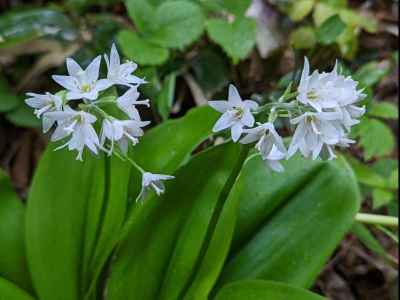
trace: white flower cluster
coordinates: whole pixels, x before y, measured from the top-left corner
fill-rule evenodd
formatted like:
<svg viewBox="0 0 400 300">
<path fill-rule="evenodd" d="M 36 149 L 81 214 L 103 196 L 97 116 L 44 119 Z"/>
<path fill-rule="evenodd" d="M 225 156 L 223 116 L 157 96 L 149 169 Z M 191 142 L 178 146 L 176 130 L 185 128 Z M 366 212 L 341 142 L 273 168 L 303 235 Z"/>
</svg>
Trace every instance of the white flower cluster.
<svg viewBox="0 0 400 300">
<path fill-rule="evenodd" d="M 209 105 L 223 114 L 214 126 L 213 131 L 218 132 L 225 129 L 230 128 L 233 142 L 237 142 L 243 133 L 247 134 L 239 141 L 244 144 L 256 143 L 255 146 L 268 166 L 275 171 L 280 172 L 284 170 L 280 160 L 288 159 L 298 151 L 305 157 L 315 159 L 321 156 L 322 152 L 326 152 L 331 160 L 336 157 L 333 150 L 335 146 L 346 147 L 355 142 L 347 137 L 352 126 L 359 123 L 359 119 L 365 112 L 365 108 L 355 105 L 366 96 L 357 87 L 357 82 L 350 77 L 345 77 L 339 74 L 336 65 L 331 73 L 320 73 L 316 71 L 310 75 L 309 59 L 305 58 L 304 67 L 298 89 L 293 95 L 292 102 L 284 103 L 287 99 L 281 98 L 277 103 L 269 103 L 262 107 L 250 100 L 243 101 L 234 85 L 230 85 L 228 101 L 209 101 Z M 279 116 L 290 118 L 290 123 L 297 126 L 288 149 L 286 149 L 282 138 L 276 131 L 273 123 Z M 269 110 L 269 121 L 263 124 L 259 123 L 253 128 L 256 115 Z"/>
<path fill-rule="evenodd" d="M 138 86 L 147 82 L 132 74 L 137 68 L 137 64 L 129 61 L 121 64 L 120 57 L 114 44 L 111 49 L 110 57 L 104 55 L 107 67 L 107 78 L 99 79 L 101 56 L 95 58 L 86 69 L 82 69 L 80 65 L 71 58 L 67 58 L 66 63 L 68 75 L 54 75 L 52 79 L 65 89 L 57 94 L 45 93 L 46 94 L 27 93 L 26 104 L 35 109 L 33 114 L 42 119 L 43 132 L 47 132 L 55 125 L 55 129 L 51 136 L 51 141 L 57 141 L 69 138 L 67 142 L 55 150 L 66 147 L 70 150 L 77 150 L 77 160 L 82 160 L 83 150 L 87 148 L 96 155 L 101 149 L 110 155 L 114 153 L 119 155 L 113 146 L 117 143 L 122 154 L 126 156 L 129 144 L 136 145 L 144 133 L 142 128 L 148 125 L 150 121 L 142 121 L 136 106 L 141 105 L 150 106 L 149 100 L 138 101 L 140 95 L 138 91 Z M 172 176 L 152 174 L 145 171 L 132 162 L 143 174 L 142 194 L 149 188 L 153 188 L 158 195 L 165 191 L 161 180 L 173 179 Z M 104 100 L 101 96 L 103 92 L 115 85 L 124 86 L 128 89 L 122 96 Z M 116 105 L 126 115 L 126 119 L 122 120 L 115 118 L 102 109 L 101 105 Z M 93 126 L 99 119 L 101 123 L 101 130 L 99 136 Z M 75 103 L 79 100 L 80 104 Z"/>
</svg>

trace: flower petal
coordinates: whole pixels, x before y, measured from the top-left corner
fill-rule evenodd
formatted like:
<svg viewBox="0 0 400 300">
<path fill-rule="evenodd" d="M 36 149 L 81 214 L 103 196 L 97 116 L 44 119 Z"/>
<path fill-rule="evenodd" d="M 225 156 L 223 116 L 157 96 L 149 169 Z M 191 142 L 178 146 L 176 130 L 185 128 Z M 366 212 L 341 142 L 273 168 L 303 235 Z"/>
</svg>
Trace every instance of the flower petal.
<svg viewBox="0 0 400 300">
<path fill-rule="evenodd" d="M 79 73 L 84 71 L 82 69 L 76 61 L 71 58 L 67 58 L 66 60 L 66 64 L 68 72 L 70 76 L 77 76 L 78 74 Z"/>
<path fill-rule="evenodd" d="M 225 113 L 227 110 L 231 108 L 228 102 L 226 101 L 208 101 L 208 105 L 212 107 L 214 109 L 221 113 Z"/>
<path fill-rule="evenodd" d="M 101 56 L 99 55 L 93 60 L 85 70 L 87 78 L 89 82 L 89 83 L 96 82 L 99 76 L 99 71 L 101 60 Z"/>
</svg>

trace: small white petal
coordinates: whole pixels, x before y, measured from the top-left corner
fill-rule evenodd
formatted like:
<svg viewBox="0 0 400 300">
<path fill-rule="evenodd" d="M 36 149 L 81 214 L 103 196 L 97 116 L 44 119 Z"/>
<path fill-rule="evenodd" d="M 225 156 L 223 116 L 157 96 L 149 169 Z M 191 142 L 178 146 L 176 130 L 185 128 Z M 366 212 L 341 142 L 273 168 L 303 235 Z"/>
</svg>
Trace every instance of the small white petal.
<svg viewBox="0 0 400 300">
<path fill-rule="evenodd" d="M 77 74 L 84 71 L 82 69 L 76 61 L 71 58 L 67 58 L 66 61 L 67 68 L 69 75 L 74 76 L 79 75 Z"/>
<path fill-rule="evenodd" d="M 87 76 L 89 82 L 96 82 L 99 76 L 99 72 L 101 60 L 101 56 L 99 55 L 92 61 L 86 69 L 85 72 Z"/>
<path fill-rule="evenodd" d="M 216 110 L 221 113 L 225 113 L 227 110 L 231 108 L 227 101 L 208 101 L 208 105 L 215 109 Z"/>
<path fill-rule="evenodd" d="M 239 123 L 237 123 L 233 125 L 231 129 L 232 140 L 235 142 L 237 142 L 240 138 L 240 137 L 243 132 L 243 128 L 241 124 Z"/>
</svg>

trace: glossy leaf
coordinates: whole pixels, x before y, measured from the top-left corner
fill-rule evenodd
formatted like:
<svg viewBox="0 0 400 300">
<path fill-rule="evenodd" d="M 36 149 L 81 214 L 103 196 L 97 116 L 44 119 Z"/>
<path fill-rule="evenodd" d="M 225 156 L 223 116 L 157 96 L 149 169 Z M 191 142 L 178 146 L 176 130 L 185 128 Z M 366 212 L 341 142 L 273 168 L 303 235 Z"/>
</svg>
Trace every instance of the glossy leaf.
<svg viewBox="0 0 400 300">
<path fill-rule="evenodd" d="M 395 104 L 388 102 L 373 102 L 371 109 L 368 112 L 369 115 L 385 119 L 398 119 L 398 108 Z"/>
<path fill-rule="evenodd" d="M 334 43 L 343 31 L 345 30 L 346 26 L 345 24 L 338 15 L 334 15 L 326 20 L 318 29 L 316 34 L 317 36 L 318 41 L 324 45 L 328 45 Z"/>
<path fill-rule="evenodd" d="M 132 158 L 136 160 L 145 169 L 152 172 L 172 173 L 190 157 L 192 151 L 203 141 L 212 134 L 211 130 L 219 115 L 219 114 L 209 107 L 202 107 L 190 110 L 185 116 L 179 119 L 169 120 L 149 130 L 138 145 L 133 148 L 132 154 Z"/>
<path fill-rule="evenodd" d="M 356 127 L 356 132 L 360 139 L 359 143 L 363 147 L 364 151 L 364 157 L 368 160 L 375 156 L 381 156 L 390 154 L 393 150 L 395 145 L 395 140 L 392 132 L 390 128 L 384 123 L 378 120 L 374 119 L 365 119 Z"/>
<path fill-rule="evenodd" d="M 126 30 L 121 30 L 118 35 L 118 42 L 121 48 L 123 54 L 128 58 L 135 61 L 137 63 L 143 65 L 160 65 L 164 63 L 168 58 L 169 54 L 168 50 L 162 47 L 156 45 L 149 42 L 145 39 L 141 37 L 135 32 Z"/>
<path fill-rule="evenodd" d="M 68 151 L 54 151 L 54 147 L 49 147 L 43 156 L 40 162 L 34 177 L 29 196 L 27 209 L 26 228 L 28 262 L 35 288 L 41 300 L 54 299 L 66 300 L 81 299 L 81 282 L 82 252 L 84 239 L 87 203 L 93 182 L 98 178 L 94 167 L 102 159 L 95 159 L 89 155 L 85 156 L 85 162 L 75 161 L 75 154 Z"/>
<path fill-rule="evenodd" d="M 179 0 L 175 1 L 167 1 L 160 5 L 157 9 L 155 17 L 153 21 L 157 26 L 157 30 L 150 31 L 146 36 L 150 42 L 154 43 L 162 47 L 175 48 L 183 48 L 196 40 L 203 33 L 204 25 L 204 16 L 199 6 L 193 3 L 186 1 Z"/>
<path fill-rule="evenodd" d="M 31 290 L 32 286 L 26 260 L 25 245 L 25 208 L 12 186 L 10 181 L 3 172 L 0 171 L 0 255 L 0 276 L 10 281 L 27 290 Z M 1 290 L 0 292 L 0 300 L 1 298 Z"/>
<path fill-rule="evenodd" d="M 236 145 L 228 144 L 207 151 L 195 157 L 177 172 L 176 179 L 168 184 L 165 195 L 160 199 L 155 198 L 149 199 L 134 211 L 129 233 L 116 255 L 108 288 L 109 294 L 108 299 L 178 299 L 192 276 L 193 268 L 201 253 L 202 246 L 207 234 L 208 227 L 221 191 L 236 161 L 238 153 Z"/>
<path fill-rule="evenodd" d="M 208 34 L 212 40 L 221 46 L 224 50 L 232 59 L 236 64 L 240 60 L 246 58 L 254 47 L 256 40 L 256 25 L 255 21 L 247 18 L 237 18 L 236 20 L 230 23 L 224 20 L 214 19 L 209 20 L 206 25 Z"/>
<path fill-rule="evenodd" d="M 97 218 L 102 220 L 97 224 L 98 232 L 98 238 L 95 250 L 93 252 L 93 257 L 91 261 L 90 268 L 93 272 L 90 277 L 92 280 L 90 288 L 94 288 L 95 283 L 113 250 L 116 245 L 125 218 L 128 201 L 128 190 L 129 178 L 131 166 L 128 161 L 121 161 L 118 157 L 113 157 L 106 160 L 106 187 L 99 187 L 99 189 L 105 189 L 105 196 L 101 215 L 97 215 Z M 102 199 L 97 196 L 96 198 L 92 198 L 91 200 Z M 89 210 L 91 208 L 89 202 Z"/>
<path fill-rule="evenodd" d="M 201 8 L 196 4 L 189 1 L 178 0 L 170 1 L 164 1 L 158 2 L 142 0 L 125 0 L 129 14 L 139 30 L 143 37 L 142 43 L 151 43 L 161 47 L 176 48 L 182 48 L 193 42 L 202 34 L 204 27 L 204 17 Z"/>
<path fill-rule="evenodd" d="M 356 181 L 350 169 L 344 161 L 328 162 L 306 161 L 302 159 L 292 159 L 285 164 L 286 171 L 285 176 L 268 172 L 258 155 L 248 161 L 243 171 L 244 189 L 241 196 L 235 241 L 229 260 L 223 270 L 218 287 L 234 281 L 252 279 L 260 279 L 281 281 L 296 286 L 306 288 L 311 285 L 327 260 L 352 224 L 354 216 L 358 211 L 359 207 L 360 197 Z"/>
<path fill-rule="evenodd" d="M 368 87 L 372 87 L 379 83 L 389 72 L 390 70 L 390 65 L 387 63 L 370 62 L 370 63 L 365 64 L 357 70 L 358 71 L 354 74 L 354 78 L 359 81 L 360 81 L 363 86 Z"/>
<path fill-rule="evenodd" d="M 312 292 L 294 287 L 278 282 L 256 280 L 242 281 L 228 285 L 219 292 L 215 300 L 244 300 L 242 299 L 251 300 L 299 300 L 320 300 L 327 299 Z"/>
<path fill-rule="evenodd" d="M 0 299 L 9 300 L 34 300 L 34 298 L 24 291 L 17 286 L 3 278 L 0 277 Z"/>
<path fill-rule="evenodd" d="M 294 48 L 299 49 L 310 49 L 314 47 L 317 41 L 315 31 L 313 27 L 309 26 L 304 26 L 297 29 L 291 33 L 290 38 L 290 42 Z"/>
<path fill-rule="evenodd" d="M 312 10 L 316 1 L 314 0 L 298 0 L 293 2 L 290 6 L 288 10 L 288 13 L 290 17 L 293 21 L 300 21 L 306 17 Z"/>
<path fill-rule="evenodd" d="M 0 19 L 0 48 L 12 46 L 16 44 L 40 37 L 47 36 L 59 37 L 65 40 L 70 41 L 76 38 L 77 34 L 70 20 L 63 13 L 51 9 L 44 8 L 40 9 L 31 9 L 20 11 L 19 10 L 11 11 L 4 15 Z"/>
</svg>

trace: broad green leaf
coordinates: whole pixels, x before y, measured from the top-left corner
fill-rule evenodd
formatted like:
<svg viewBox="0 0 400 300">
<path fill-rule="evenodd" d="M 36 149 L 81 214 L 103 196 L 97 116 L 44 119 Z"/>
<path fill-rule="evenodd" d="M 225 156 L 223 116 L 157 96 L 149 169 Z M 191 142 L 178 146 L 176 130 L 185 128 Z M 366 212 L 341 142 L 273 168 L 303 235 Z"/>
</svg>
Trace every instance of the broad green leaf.
<svg viewBox="0 0 400 300">
<path fill-rule="evenodd" d="M 216 2 L 220 4 L 222 8 L 223 8 L 236 15 L 236 16 L 240 17 L 244 16 L 252 1 L 248 0 L 243 0 L 239 1 L 235 0 L 214 0 Z M 213 0 L 208 0 L 210 2 Z"/>
<path fill-rule="evenodd" d="M 316 27 L 320 27 L 327 19 L 339 13 L 340 10 L 336 8 L 335 7 L 322 2 L 320 2 L 315 5 L 315 8 L 313 14 L 313 19 L 316 26 Z"/>
<path fill-rule="evenodd" d="M 203 141 L 212 134 L 211 130 L 219 115 L 219 114 L 209 107 L 201 107 L 190 110 L 185 117 L 179 119 L 169 120 L 149 130 L 143 137 L 138 145 L 133 148 L 132 157 L 143 167 L 150 172 L 172 173 L 190 157 L 192 151 Z"/>
<path fill-rule="evenodd" d="M 349 9 L 341 9 L 339 13 L 342 20 L 349 26 L 355 27 L 359 27 L 365 30 L 370 33 L 376 33 L 376 32 L 378 28 L 378 23 L 374 16 L 374 15 L 365 16 L 353 10 Z"/>
<path fill-rule="evenodd" d="M 398 119 L 398 108 L 395 104 L 388 102 L 375 102 L 377 101 L 373 102 L 372 106 L 368 112 L 369 115 L 376 117 L 387 119 Z"/>
<path fill-rule="evenodd" d="M 238 63 L 242 59 L 246 58 L 250 53 L 254 46 L 256 41 L 256 25 L 255 21 L 247 18 L 237 18 L 231 23 L 225 20 L 213 19 L 207 21 L 206 25 L 208 34 L 212 40 L 221 46 L 232 59 L 234 63 Z"/>
<path fill-rule="evenodd" d="M 17 286 L 3 278 L 0 277 L 0 299 L 9 300 L 34 300 L 34 298 L 24 291 Z"/>
<path fill-rule="evenodd" d="M 151 43 L 147 40 L 140 36 L 136 33 L 131 31 L 123 30 L 119 32 L 117 39 L 123 54 L 130 59 L 133 60 L 139 64 L 146 65 L 160 65 L 164 63 L 168 59 L 169 55 L 169 51 L 164 48 Z"/>
<path fill-rule="evenodd" d="M 346 26 L 338 15 L 334 15 L 326 20 L 318 29 L 316 33 L 318 41 L 319 42 L 324 45 L 328 45 L 334 43 L 343 31 L 345 30 Z"/>
<path fill-rule="evenodd" d="M 0 276 L 10 281 L 27 290 L 31 290 L 32 286 L 26 260 L 25 245 L 25 208 L 5 174 L 0 169 L 0 256 Z M 3 299 L 0 292 L 0 299 Z"/>
<path fill-rule="evenodd" d="M 374 169 L 367 165 L 350 156 L 347 156 L 347 159 L 353 170 L 359 182 L 366 185 L 379 188 L 386 188 L 387 186 L 387 182 L 385 178 L 385 177 L 374 171 Z"/>
<path fill-rule="evenodd" d="M 209 107 L 201 107 L 190 110 L 183 118 L 172 120 L 168 120 L 146 132 L 138 145 L 134 147 L 130 157 L 134 160 L 146 170 L 154 173 L 171 174 L 175 172 L 182 164 L 188 160 L 193 150 L 202 142 L 212 134 L 212 128 L 217 119 L 219 114 Z M 141 178 L 139 173 L 133 171 L 130 196 L 135 199 L 140 190 L 140 183 Z"/>
<path fill-rule="evenodd" d="M 356 55 L 358 51 L 359 47 L 358 34 L 358 29 L 350 26 L 347 26 L 344 32 L 339 36 L 337 41 L 340 49 L 340 51 L 343 57 L 349 60 L 353 59 Z"/>
<path fill-rule="evenodd" d="M 164 80 L 163 86 L 157 98 L 157 107 L 160 114 L 163 120 L 167 120 L 168 118 L 173 104 L 175 91 L 176 77 L 176 73 L 171 73 L 171 74 L 167 76 Z"/>
<path fill-rule="evenodd" d="M 358 211 L 360 202 L 360 197 L 357 184 L 354 176 L 347 164 L 341 159 L 335 162 L 307 161 L 303 159 L 293 159 L 285 163 L 286 174 L 274 174 L 266 169 L 260 157 L 256 156 L 248 161 L 243 171 L 244 188 L 241 197 L 233 249 L 231 251 L 230 258 L 223 270 L 217 287 L 239 280 L 258 279 L 281 281 L 296 286 L 306 288 L 310 287 L 328 259 L 353 223 L 354 217 Z M 246 171 L 248 176 L 244 175 Z"/>
<path fill-rule="evenodd" d="M 246 281 L 241 281 L 236 283 L 230 284 L 223 288 L 219 292 L 214 300 L 244 300 L 242 299 L 251 300 L 297 300 L 323 300 L 325 298 L 306 290 L 301 289 L 278 282 L 255 280 L 250 280 Z"/>
<path fill-rule="evenodd" d="M 128 188 L 131 165 L 126 161 L 122 161 L 118 158 L 114 156 L 106 160 L 106 178 L 105 187 L 99 187 L 105 189 L 104 202 L 101 210 L 95 219 L 102 220 L 97 224 L 98 232 L 98 239 L 90 264 L 89 270 L 92 271 L 90 275 L 91 282 L 89 286 L 89 294 L 94 291 L 95 284 L 108 259 L 116 245 L 125 219 L 126 212 L 128 201 Z M 97 197 L 89 199 L 92 201 L 99 199 L 99 194 Z M 91 209 L 91 203 L 89 203 L 89 209 Z M 88 233 L 94 235 L 91 231 Z"/>
<path fill-rule="evenodd" d="M 140 32 L 152 31 L 157 29 L 157 25 L 155 21 L 156 19 L 156 12 L 155 8 L 150 1 L 146 0 L 124 0 L 130 17 L 135 24 L 139 31 Z"/>
<path fill-rule="evenodd" d="M 89 196 L 93 182 L 99 177 L 95 167 L 97 163 L 102 163 L 102 159 L 91 157 L 88 153 L 85 157 L 85 162 L 75 161 L 75 154 L 68 151 L 54 151 L 54 147 L 50 146 L 43 156 L 35 173 L 29 196 L 26 217 L 26 235 L 28 263 L 35 289 L 41 300 L 53 299 L 66 300 L 82 299 L 81 290 L 81 274 L 82 276 L 84 230 L 87 214 Z"/>
<path fill-rule="evenodd" d="M 372 119 L 364 119 L 357 127 L 357 131 L 356 131 L 360 138 L 360 144 L 364 150 L 364 157 L 368 160 L 375 156 L 382 156 L 390 154 L 393 150 L 395 145 L 395 140 L 392 132 L 390 128 L 382 122 L 378 120 Z"/>
<path fill-rule="evenodd" d="M 196 4 L 181 0 L 175 1 L 167 1 L 158 7 L 154 21 L 157 25 L 157 29 L 152 31 L 147 31 L 146 37 L 149 41 L 162 47 L 175 48 L 179 48 L 181 49 L 195 41 L 203 33 L 204 25 L 204 17 L 200 7 Z"/>
<path fill-rule="evenodd" d="M 176 178 L 167 185 L 166 194 L 162 197 L 149 199 L 135 210 L 129 233 L 116 254 L 108 287 L 108 299 L 158 299 L 182 299 L 180 295 L 191 278 L 195 263 L 200 257 L 202 246 L 207 235 L 208 227 L 211 220 L 221 192 L 237 159 L 238 151 L 237 145 L 231 144 L 227 144 L 204 152 L 196 156 L 176 173 Z"/>
<path fill-rule="evenodd" d="M 390 71 L 390 66 L 389 64 L 385 62 L 381 63 L 377 62 L 370 62 L 360 67 L 354 75 L 354 78 L 360 82 L 361 82 L 363 86 L 368 87 L 372 87 L 379 83 Z"/>
<path fill-rule="evenodd" d="M 66 15 L 58 11 L 45 8 L 39 9 L 18 10 L 11 11 L 1 16 L 0 21 L 0 48 L 12 46 L 22 42 L 45 36 L 59 37 L 65 40 L 70 41 L 76 38 L 77 33 L 72 23 Z"/>
<path fill-rule="evenodd" d="M 218 278 L 229 252 L 237 218 L 237 213 L 240 196 L 243 186 L 238 178 L 231 184 L 238 183 L 233 185 L 226 200 L 222 199 L 225 202 L 219 215 L 215 215 L 217 219 L 215 229 L 212 234 L 208 235 L 207 239 L 209 243 L 206 248 L 204 256 L 197 265 L 196 272 L 190 285 L 185 295 L 185 300 L 204 299 L 208 299 L 209 294 Z"/>
<path fill-rule="evenodd" d="M 335 8 L 346 8 L 348 5 L 347 0 L 320 0 L 321 3 L 327 4 Z"/>
<path fill-rule="evenodd" d="M 293 47 L 297 49 L 311 49 L 315 46 L 317 41 L 316 39 L 316 35 L 313 27 L 309 26 L 303 26 L 293 31 L 290 36 L 290 42 Z"/>
<path fill-rule="evenodd" d="M 392 201 L 394 200 L 394 196 L 393 192 L 386 189 L 376 188 L 374 188 L 372 192 L 373 204 L 373 209 L 377 209 L 388 204 Z"/>
<path fill-rule="evenodd" d="M 7 112 L 11 110 L 16 108 L 17 106 L 21 104 L 21 102 L 19 98 L 15 95 L 11 93 L 10 89 L 6 80 L 2 77 L 0 77 L 0 112 Z"/>
<path fill-rule="evenodd" d="M 33 109 L 29 108 L 25 103 L 23 103 L 15 109 L 9 112 L 5 115 L 6 119 L 12 123 L 17 126 L 24 127 L 31 127 L 38 128 L 42 125 L 41 124 L 40 120 L 33 114 Z"/>
<path fill-rule="evenodd" d="M 293 1 L 289 8 L 288 13 L 290 17 L 293 21 L 300 21 L 306 17 L 312 10 L 316 1 L 314 0 L 296 0 L 298 1 Z"/>
</svg>

